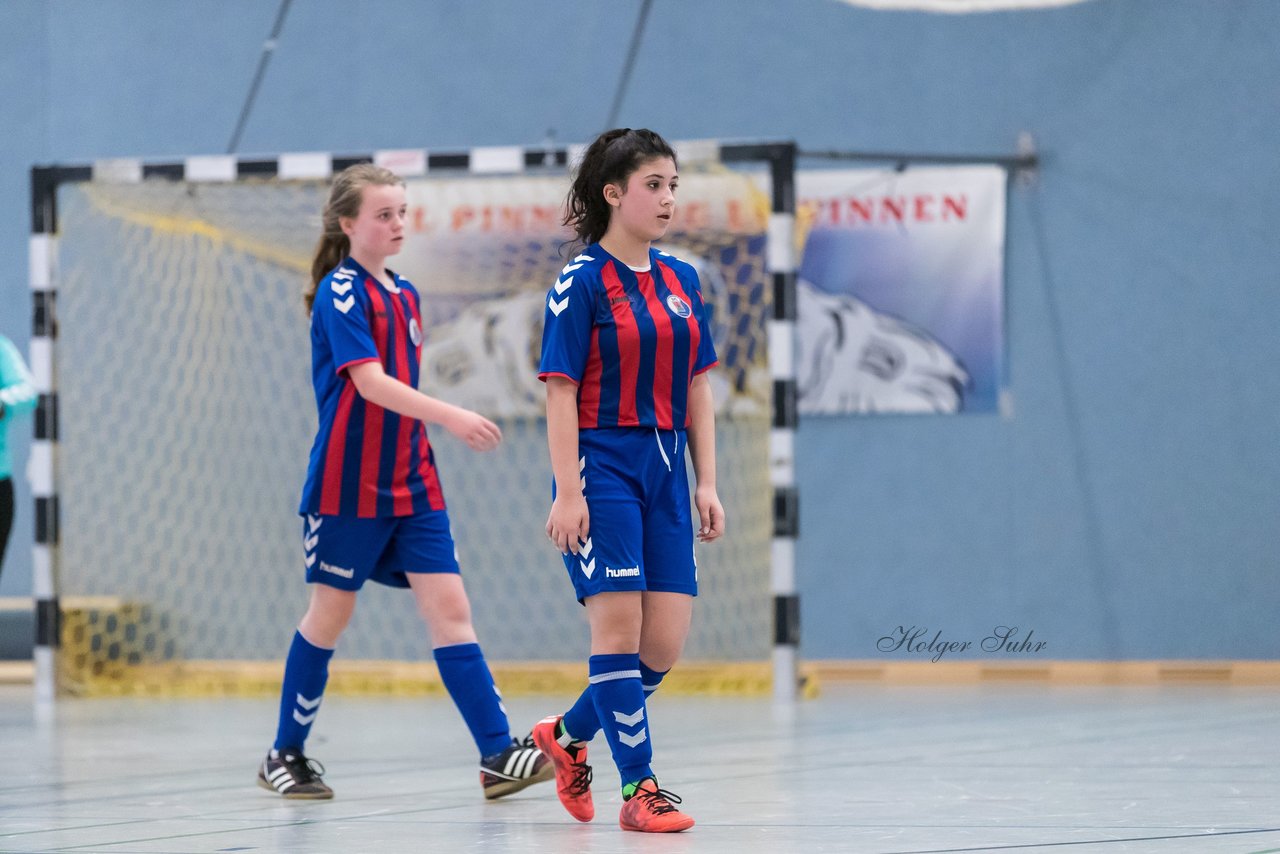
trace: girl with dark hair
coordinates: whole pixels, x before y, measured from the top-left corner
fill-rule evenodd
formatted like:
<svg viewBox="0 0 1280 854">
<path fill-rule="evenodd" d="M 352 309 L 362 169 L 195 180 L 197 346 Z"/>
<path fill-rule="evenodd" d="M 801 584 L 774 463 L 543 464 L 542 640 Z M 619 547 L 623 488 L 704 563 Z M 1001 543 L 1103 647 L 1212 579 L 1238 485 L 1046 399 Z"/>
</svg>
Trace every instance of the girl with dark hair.
<svg viewBox="0 0 1280 854">
<path fill-rule="evenodd" d="M 322 780 L 323 766 L 304 755 L 303 748 L 322 698 L 334 647 L 353 615 L 357 592 L 367 580 L 411 590 L 428 629 L 442 681 L 469 728 L 480 754 L 480 780 L 485 798 L 499 798 L 553 775 L 553 767 L 529 739 L 515 740 L 473 627 L 469 601 L 463 586 L 434 455 L 423 422 L 437 423 L 476 451 L 491 451 L 502 439 L 499 428 L 483 416 L 417 392 L 422 340 L 420 301 L 413 285 L 384 266 L 401 249 L 406 215 L 405 187 L 394 172 L 360 163 L 341 172 L 333 180 L 305 299 L 311 315 L 312 372 L 320 421 L 300 506 L 306 580 L 311 586 L 310 604 L 296 631 L 286 661 L 276 741 L 258 771 L 258 784 L 287 798 L 328 799 L 334 794 Z"/>
<path fill-rule="evenodd" d="M 535 725 L 533 740 L 556 765 L 557 791 L 563 806 L 581 822 L 594 817 L 586 744 L 602 727 L 620 776 L 624 801 L 618 822 L 623 829 L 646 832 L 684 831 L 695 821 L 675 807 L 681 799 L 659 786 L 654 771 L 646 700 L 679 657 L 689 630 L 697 578 L 685 451 L 691 456 L 696 480 L 697 541 L 708 543 L 722 536 L 726 519 L 716 489 L 713 400 L 706 372 L 717 363 L 697 274 L 693 266 L 652 248 L 672 223 L 678 179 L 675 151 L 651 130 L 617 129 L 602 134 L 586 149 L 568 196 L 565 220 L 585 247 L 567 265 L 548 293 L 539 377 L 546 382 L 548 439 L 554 478 L 553 501 L 545 532 L 561 552 L 578 599 L 585 605 L 591 634 L 588 687 L 570 710 Z"/>
</svg>

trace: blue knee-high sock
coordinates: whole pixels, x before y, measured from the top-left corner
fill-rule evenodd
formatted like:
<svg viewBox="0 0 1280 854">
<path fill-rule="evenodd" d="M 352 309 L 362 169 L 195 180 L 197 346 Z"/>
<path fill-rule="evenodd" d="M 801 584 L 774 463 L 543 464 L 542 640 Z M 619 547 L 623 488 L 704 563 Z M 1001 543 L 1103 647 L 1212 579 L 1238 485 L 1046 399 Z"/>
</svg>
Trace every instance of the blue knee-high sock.
<svg viewBox="0 0 1280 854">
<path fill-rule="evenodd" d="M 435 648 L 433 653 L 442 681 L 467 725 L 482 756 L 490 756 L 501 752 L 513 744 L 506 712 L 480 646 L 474 642 Z"/>
<path fill-rule="evenodd" d="M 563 729 L 573 741 L 591 741 L 600 729 L 600 719 L 594 704 L 591 687 L 589 685 L 580 695 L 574 704 L 564 715 L 562 719 Z"/>
<path fill-rule="evenodd" d="M 327 681 L 328 666 L 334 650 L 314 646 L 296 631 L 286 661 L 283 681 L 277 734 L 274 746 L 276 750 L 291 748 L 301 751 L 317 714 Z"/>
<path fill-rule="evenodd" d="M 592 699 L 589 686 L 579 697 L 575 703 L 564 715 L 562 721 L 564 731 L 575 741 L 591 741 L 600 730 L 601 724 Z M 668 671 L 656 671 L 649 667 L 641 660 L 639 664 L 643 691 L 646 701 L 660 685 L 661 681 Z"/>
<path fill-rule="evenodd" d="M 665 676 L 670 671 L 656 671 L 649 667 L 642 661 L 639 661 L 639 665 L 641 673 L 642 688 L 643 688 L 646 700 L 657 690 Z"/>
<path fill-rule="evenodd" d="M 654 775 L 651 768 L 652 751 L 638 654 L 592 655 L 589 660 L 590 690 L 596 710 L 624 786 Z"/>
</svg>

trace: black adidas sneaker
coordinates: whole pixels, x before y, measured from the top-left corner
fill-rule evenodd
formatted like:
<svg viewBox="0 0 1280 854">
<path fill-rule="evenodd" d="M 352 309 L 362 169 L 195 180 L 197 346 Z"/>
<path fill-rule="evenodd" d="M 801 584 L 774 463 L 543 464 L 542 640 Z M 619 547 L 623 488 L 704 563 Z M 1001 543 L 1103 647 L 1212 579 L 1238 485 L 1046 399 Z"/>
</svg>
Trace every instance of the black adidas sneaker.
<svg viewBox="0 0 1280 854">
<path fill-rule="evenodd" d="M 325 773 L 324 768 L 318 761 L 306 758 L 300 751 L 290 749 L 280 750 L 277 758 L 269 753 L 259 768 L 257 782 L 260 787 L 276 792 L 288 799 L 332 799 L 333 790 L 322 782 L 321 776 Z"/>
<path fill-rule="evenodd" d="M 503 752 L 482 759 L 480 766 L 480 779 L 485 799 L 491 800 L 514 793 L 532 784 L 553 779 L 555 774 L 554 767 L 547 757 L 534 745 L 531 738 L 527 737 L 521 741 L 515 742 Z"/>
</svg>

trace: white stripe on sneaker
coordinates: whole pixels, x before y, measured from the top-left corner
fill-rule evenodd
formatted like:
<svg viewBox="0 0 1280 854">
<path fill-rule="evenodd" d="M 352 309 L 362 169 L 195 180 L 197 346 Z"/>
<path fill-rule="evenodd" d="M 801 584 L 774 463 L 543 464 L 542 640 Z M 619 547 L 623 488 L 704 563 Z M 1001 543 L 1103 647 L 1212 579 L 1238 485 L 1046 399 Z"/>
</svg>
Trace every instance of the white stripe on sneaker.
<svg viewBox="0 0 1280 854">
<path fill-rule="evenodd" d="M 289 771 L 288 768 L 283 765 L 268 776 L 268 780 L 276 790 L 282 793 L 293 787 L 296 783 Z"/>
<path fill-rule="evenodd" d="M 508 758 L 503 770 L 503 774 L 511 779 L 518 779 L 519 773 L 519 768 L 521 763 L 522 757 L 519 752 L 513 752 Z"/>
</svg>

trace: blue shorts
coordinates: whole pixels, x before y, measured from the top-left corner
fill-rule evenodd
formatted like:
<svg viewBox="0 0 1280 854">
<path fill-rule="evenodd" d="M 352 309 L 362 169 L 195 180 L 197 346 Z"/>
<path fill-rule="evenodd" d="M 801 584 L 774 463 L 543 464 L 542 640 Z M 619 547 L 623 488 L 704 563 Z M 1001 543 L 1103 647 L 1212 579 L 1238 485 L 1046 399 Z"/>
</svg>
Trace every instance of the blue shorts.
<svg viewBox="0 0 1280 854">
<path fill-rule="evenodd" d="M 589 535 L 577 555 L 564 555 L 564 562 L 579 601 L 604 591 L 663 591 L 697 595 L 697 571 L 694 553 L 694 532 L 685 459 L 686 432 L 640 427 L 586 429 L 579 432 L 579 460 L 589 517 Z"/>
<path fill-rule="evenodd" d="M 394 587 L 409 587 L 407 573 L 460 573 L 459 563 L 446 509 L 396 517 L 360 518 L 348 516 L 304 515 L 302 520 L 304 559 L 307 583 L 320 583 L 343 590 L 359 590 L 367 580 Z"/>
</svg>

